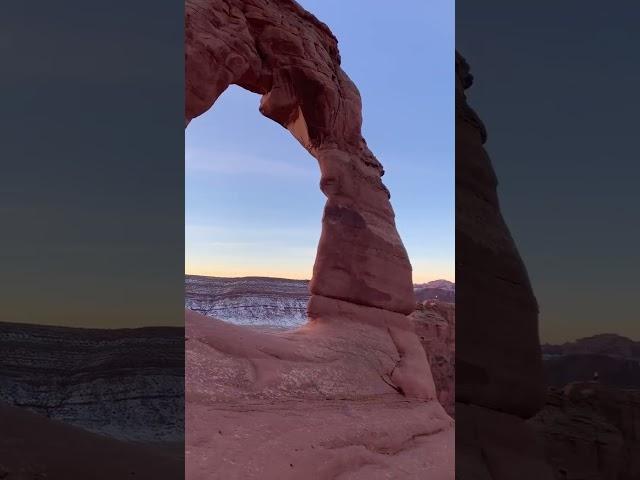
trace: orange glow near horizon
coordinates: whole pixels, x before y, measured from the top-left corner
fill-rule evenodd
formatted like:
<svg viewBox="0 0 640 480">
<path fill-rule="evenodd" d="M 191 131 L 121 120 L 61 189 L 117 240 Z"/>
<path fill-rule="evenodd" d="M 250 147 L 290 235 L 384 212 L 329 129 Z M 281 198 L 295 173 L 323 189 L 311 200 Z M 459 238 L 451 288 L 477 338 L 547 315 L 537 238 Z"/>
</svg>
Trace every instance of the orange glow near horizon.
<svg viewBox="0 0 640 480">
<path fill-rule="evenodd" d="M 244 268 L 239 268 L 220 265 L 215 266 L 205 265 L 185 265 L 185 274 L 215 277 L 237 278 L 242 277 L 269 277 L 290 279 L 297 280 L 309 280 L 312 275 L 312 270 L 303 268 L 294 268 L 290 265 L 265 269 L 260 269 L 248 266 Z M 427 271 L 422 269 L 413 271 L 413 283 L 419 284 L 442 279 L 455 282 L 455 274 L 452 268 L 448 268 L 444 265 L 432 265 L 431 269 Z"/>
</svg>

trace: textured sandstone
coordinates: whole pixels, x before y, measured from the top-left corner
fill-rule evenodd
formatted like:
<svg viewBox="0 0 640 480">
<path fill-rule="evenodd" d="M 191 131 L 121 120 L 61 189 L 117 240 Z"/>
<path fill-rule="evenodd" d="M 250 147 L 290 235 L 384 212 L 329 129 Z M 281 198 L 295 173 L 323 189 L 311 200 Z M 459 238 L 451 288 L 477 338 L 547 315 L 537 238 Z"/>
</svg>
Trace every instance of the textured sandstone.
<svg viewBox="0 0 640 480">
<path fill-rule="evenodd" d="M 410 263 L 396 228 L 388 191 L 381 180 L 384 170 L 361 136 L 361 101 L 357 88 L 341 68 L 336 39 L 325 25 L 291 0 L 186 0 L 186 83 L 185 123 L 208 110 L 231 83 L 261 95 L 260 113 L 285 127 L 320 164 L 320 188 L 327 198 L 322 221 L 322 231 L 310 285 L 309 322 L 295 331 L 277 332 L 243 328 L 187 311 L 186 316 L 187 338 L 187 420 L 186 459 L 188 479 L 389 479 L 453 479 L 453 422 L 438 402 L 426 354 L 407 316 L 415 307 Z"/>
<path fill-rule="evenodd" d="M 453 422 L 434 398 L 435 388 L 428 372 L 424 351 L 400 314 L 389 320 L 388 312 L 325 298 L 329 302 L 340 302 L 335 308 L 339 314 L 314 319 L 311 303 L 310 320 L 302 329 L 283 332 L 267 332 L 234 325 L 186 311 L 186 403 L 186 470 L 188 479 L 300 479 L 328 480 L 335 478 L 374 480 L 390 478 L 421 479 L 453 479 Z M 406 367 L 416 362 L 423 366 L 420 375 L 407 374 Z M 424 390 L 430 392 L 430 397 L 422 397 Z"/>
</svg>

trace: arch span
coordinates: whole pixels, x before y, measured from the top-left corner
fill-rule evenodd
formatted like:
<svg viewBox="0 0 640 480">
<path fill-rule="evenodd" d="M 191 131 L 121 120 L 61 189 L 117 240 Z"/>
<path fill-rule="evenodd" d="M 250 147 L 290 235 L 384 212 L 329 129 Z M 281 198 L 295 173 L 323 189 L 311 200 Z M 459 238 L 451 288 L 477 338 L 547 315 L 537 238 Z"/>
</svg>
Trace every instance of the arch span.
<svg viewBox="0 0 640 480">
<path fill-rule="evenodd" d="M 357 88 L 341 67 L 336 39 L 326 26 L 292 0 L 273 2 L 266 0 L 221 2 L 208 0 L 187 0 L 186 5 L 186 66 L 186 96 L 185 125 L 209 109 L 229 85 L 234 84 L 261 95 L 260 112 L 288 130 L 319 163 L 321 173 L 320 188 L 327 198 L 322 221 L 322 230 L 310 285 L 310 315 L 335 314 L 336 300 L 408 315 L 415 308 L 410 265 L 407 254 L 396 228 L 388 191 L 381 178 L 385 170 L 368 147 L 361 133 L 361 101 Z"/>
</svg>

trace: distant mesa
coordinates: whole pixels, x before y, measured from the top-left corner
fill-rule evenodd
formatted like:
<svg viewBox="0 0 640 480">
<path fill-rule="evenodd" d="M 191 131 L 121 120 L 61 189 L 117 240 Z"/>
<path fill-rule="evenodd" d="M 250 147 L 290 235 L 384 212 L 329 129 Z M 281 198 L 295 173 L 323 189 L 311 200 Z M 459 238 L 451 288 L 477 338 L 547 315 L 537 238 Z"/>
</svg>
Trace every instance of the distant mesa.
<svg viewBox="0 0 640 480">
<path fill-rule="evenodd" d="M 176 327 L 151 327 L 131 329 L 89 329 L 9 323 L 0 323 L 0 401 L 10 406 L 23 407 L 47 418 L 69 424 L 90 432 L 123 441 L 158 444 L 182 442 L 184 437 L 184 329 Z"/>
<path fill-rule="evenodd" d="M 427 300 L 438 300 L 442 302 L 455 303 L 455 283 L 445 280 L 435 280 L 424 284 L 414 285 L 414 293 L 418 302 L 423 302 Z"/>
<path fill-rule="evenodd" d="M 248 325 L 275 328 L 295 328 L 307 322 L 307 307 L 310 297 L 308 280 L 293 280 L 264 277 L 251 277 L 229 278 L 185 275 L 185 307 L 195 312 L 239 325 Z"/>
<path fill-rule="evenodd" d="M 586 382 L 594 379 L 594 375 L 597 371 L 597 379 L 601 384 L 623 388 L 640 388 L 640 342 L 615 334 L 600 334 L 557 345 L 544 344 L 542 348 L 546 380 L 549 386 L 562 387 L 573 382 Z"/>
<path fill-rule="evenodd" d="M 617 334 L 609 333 L 605 333 L 582 338 L 571 342 L 567 342 L 560 345 L 542 344 L 542 355 L 595 354 L 617 356 L 627 358 L 636 358 L 640 359 L 640 342 L 635 341 L 626 337 Z"/>
<path fill-rule="evenodd" d="M 297 280 L 267 277 L 218 277 L 191 275 L 185 275 L 185 307 L 201 314 L 239 325 L 248 325 L 272 328 L 294 328 L 304 325 L 307 321 L 307 307 L 310 297 L 308 280 Z M 414 286 L 416 301 L 421 304 L 428 300 L 436 300 L 451 303 L 455 302 L 455 284 L 446 280 L 437 280 Z"/>
</svg>

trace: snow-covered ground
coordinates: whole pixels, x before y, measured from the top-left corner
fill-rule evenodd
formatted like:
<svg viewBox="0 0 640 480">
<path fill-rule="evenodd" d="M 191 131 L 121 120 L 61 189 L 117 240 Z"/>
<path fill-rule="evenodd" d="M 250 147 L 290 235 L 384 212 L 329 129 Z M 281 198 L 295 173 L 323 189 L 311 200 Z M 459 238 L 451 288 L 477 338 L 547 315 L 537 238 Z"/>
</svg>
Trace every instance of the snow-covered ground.
<svg viewBox="0 0 640 480">
<path fill-rule="evenodd" d="M 185 280 L 185 305 L 188 309 L 235 324 L 242 325 L 263 326 L 275 328 L 294 328 L 304 324 L 307 320 L 306 309 L 310 295 L 308 280 L 295 280 L 265 277 L 253 277 L 231 278 L 198 276 L 186 275 Z M 455 294 L 455 284 L 444 280 L 438 280 L 415 286 L 417 300 L 436 299 L 453 302 Z"/>
</svg>

